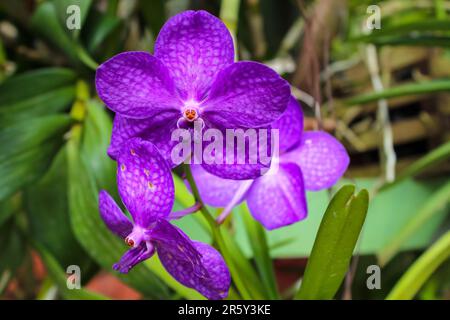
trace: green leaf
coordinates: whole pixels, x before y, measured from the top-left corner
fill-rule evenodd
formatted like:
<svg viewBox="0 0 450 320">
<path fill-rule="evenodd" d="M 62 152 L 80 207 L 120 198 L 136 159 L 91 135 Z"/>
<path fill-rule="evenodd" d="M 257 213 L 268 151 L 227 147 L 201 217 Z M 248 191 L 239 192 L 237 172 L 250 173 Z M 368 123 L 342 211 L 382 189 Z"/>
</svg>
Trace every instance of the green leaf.
<svg viewBox="0 0 450 320">
<path fill-rule="evenodd" d="M 0 127 L 0 144 L 2 147 L 2 152 L 0 155 L 0 166 L 3 161 L 7 161 L 11 156 L 19 154 L 28 150 L 33 147 L 42 145 L 47 141 L 53 138 L 61 138 L 73 122 L 73 121 L 68 115 L 52 115 L 48 116 L 23 120 L 8 124 L 5 126 Z"/>
<path fill-rule="evenodd" d="M 92 28 L 87 37 L 87 49 L 91 52 L 95 52 L 106 39 L 110 35 L 115 31 L 121 26 L 121 20 L 115 16 L 107 15 L 102 15 L 98 17 L 92 23 Z"/>
<path fill-rule="evenodd" d="M 31 99 L 41 94 L 47 93 L 70 85 L 74 85 L 76 80 L 76 75 L 71 69 L 57 68 L 43 68 L 33 71 L 31 71 L 14 76 L 8 79 L 0 85 L 0 109 L 10 106 L 23 101 Z"/>
<path fill-rule="evenodd" d="M 71 228 L 67 200 L 67 166 L 66 151 L 64 148 L 59 151 L 47 173 L 38 181 L 24 190 L 23 199 L 25 210 L 28 217 L 29 234 L 37 244 L 43 248 L 63 266 L 73 265 L 78 265 L 84 270 L 88 270 L 93 264 L 74 236 Z M 89 273 L 85 272 L 85 280 Z"/>
<path fill-rule="evenodd" d="M 166 20 L 165 4 L 163 0 L 140 0 L 139 5 L 141 10 L 140 11 L 142 14 L 146 23 L 149 27 L 155 36 L 159 33 L 159 31 L 165 22 Z"/>
<path fill-rule="evenodd" d="M 107 297 L 90 291 L 82 288 L 78 289 L 69 289 L 67 286 L 67 275 L 62 268 L 55 257 L 48 251 L 42 246 L 36 245 L 42 259 L 50 276 L 57 286 L 60 294 L 66 299 L 73 300 L 104 300 L 108 299 Z M 81 277 L 83 277 L 83 273 L 81 273 Z"/>
<path fill-rule="evenodd" d="M 0 145 L 2 145 L 2 152 L 0 155 L 0 174 L 2 178 L 0 181 L 0 200 L 4 199 L 22 187 L 32 182 L 39 177 L 45 172 L 62 143 L 62 135 L 69 127 L 72 121 L 67 115 L 53 115 L 49 116 L 29 119 L 10 123 L 0 128 Z"/>
<path fill-rule="evenodd" d="M 8 124 L 18 121 L 27 120 L 47 115 L 50 115 L 67 109 L 75 97 L 75 91 L 73 86 L 69 86 L 45 93 L 44 92 L 29 99 L 23 100 L 5 107 L 0 106 L 0 128 Z"/>
<path fill-rule="evenodd" d="M 443 235 L 424 253 L 420 256 L 400 279 L 386 298 L 388 300 L 405 300 L 414 298 L 414 297 L 426 281 L 438 267 L 450 257 L 450 231 L 448 231 Z"/>
<path fill-rule="evenodd" d="M 67 23 L 67 19 L 71 16 L 67 12 L 68 7 L 72 5 L 78 6 L 80 10 L 80 28 L 82 28 L 87 17 L 93 0 L 53 0 L 52 2 L 55 8 L 56 14 L 61 26 L 67 33 L 72 35 L 73 37 L 77 37 L 81 29 L 69 30 L 66 25 Z"/>
<path fill-rule="evenodd" d="M 20 196 L 15 196 L 8 199 L 1 201 L 0 202 L 0 226 L 5 222 L 7 221 L 10 216 L 19 210 L 21 205 L 21 201 Z"/>
<path fill-rule="evenodd" d="M 72 228 L 79 242 L 95 261 L 101 265 L 105 270 L 111 270 L 113 264 L 119 260 L 121 256 L 127 249 L 124 243 L 107 229 L 100 217 L 98 210 L 98 190 L 93 178 L 93 174 L 85 164 L 81 157 L 79 147 L 73 137 L 67 144 L 69 184 L 68 192 L 70 216 Z M 142 293 L 146 296 L 154 298 L 168 298 L 169 294 L 167 288 L 143 263 L 132 269 L 129 274 L 123 275 L 116 274 L 121 280 L 127 283 Z"/>
<path fill-rule="evenodd" d="M 90 68 L 96 70 L 97 64 L 88 54 L 79 42 L 78 42 L 68 34 L 66 26 L 61 24 L 58 18 L 58 13 L 53 2 L 42 2 L 36 9 L 31 20 L 31 27 L 37 32 L 63 52 L 74 62 L 80 61 Z"/>
<path fill-rule="evenodd" d="M 380 92 L 369 93 L 360 95 L 349 99 L 344 102 L 350 106 L 354 105 L 363 104 L 379 100 L 380 99 L 387 99 L 402 96 L 423 94 L 427 94 L 436 92 L 449 91 L 450 89 L 450 79 L 444 79 L 440 80 L 433 80 L 401 85 L 394 87 L 385 89 Z"/>
<path fill-rule="evenodd" d="M 306 300 L 315 299 L 332 299 L 341 285 L 349 266 L 350 261 L 357 241 L 367 213 L 368 205 L 368 192 L 364 188 L 358 195 L 354 196 L 354 186 L 348 185 L 343 187 L 338 191 L 329 204 L 323 218 L 315 240 L 314 245 L 304 275 L 301 286 L 295 297 L 297 299 L 302 299 Z"/>
<path fill-rule="evenodd" d="M 102 104 L 94 100 L 90 100 L 86 105 L 87 113 L 83 129 L 83 134 L 81 148 L 81 155 L 86 165 L 92 173 L 95 178 L 98 188 L 106 190 L 112 195 L 117 195 L 116 178 L 116 163 L 107 155 L 106 150 L 108 149 L 112 127 L 112 121 L 105 108 Z"/>
<path fill-rule="evenodd" d="M 450 182 L 448 182 L 435 192 L 419 210 L 412 220 L 411 220 L 396 234 L 394 238 L 390 240 L 384 248 L 382 248 L 378 254 L 378 258 L 379 262 L 382 266 L 387 264 L 398 252 L 403 244 L 430 219 L 450 202 Z"/>
<path fill-rule="evenodd" d="M 450 37 L 448 37 L 448 31 L 450 31 L 450 24 L 448 19 L 435 19 L 428 17 L 415 17 L 415 20 L 409 21 L 396 22 L 396 18 L 392 24 L 388 24 L 378 30 L 374 30 L 369 34 L 353 38 L 351 41 L 356 41 L 370 43 L 380 46 L 385 45 L 399 45 L 422 46 L 433 46 L 450 47 Z"/>
<path fill-rule="evenodd" d="M 31 26 L 37 33 L 41 35 L 72 59 L 72 61 L 77 61 L 77 44 L 66 31 L 68 29 L 63 27 L 58 18 L 58 14 L 53 2 L 41 2 L 38 6 L 31 19 Z"/>
<path fill-rule="evenodd" d="M 385 190 L 389 188 L 410 177 L 412 177 L 422 172 L 428 168 L 435 166 L 446 160 L 450 157 L 450 140 L 436 148 L 419 159 L 402 171 L 396 178 L 396 180 L 391 183 L 385 185 L 379 190 Z"/>
<path fill-rule="evenodd" d="M 374 40 L 373 43 L 378 46 L 387 46 L 385 45 L 393 46 L 397 45 L 414 46 L 425 46 L 442 47 L 446 48 L 450 47 L 450 37 L 440 36 L 419 35 L 419 36 L 416 35 L 412 36 L 397 36 L 385 37 Z"/>
<path fill-rule="evenodd" d="M 4 274 L 8 273 L 10 277 L 14 274 L 16 270 L 21 264 L 25 255 L 26 247 L 25 240 L 20 232 L 16 226 L 15 227 L 14 219 L 10 219 L 5 223 L 4 223 L 0 229 L 0 280 Z"/>
<path fill-rule="evenodd" d="M 277 286 L 273 266 L 273 262 L 270 256 L 270 250 L 267 241 L 265 232 L 262 226 L 251 215 L 246 204 L 240 205 L 240 207 L 247 233 L 253 252 L 253 256 L 265 289 L 265 291 L 268 295 L 269 299 L 279 299 L 279 295 L 277 290 Z"/>
<path fill-rule="evenodd" d="M 224 242 L 224 246 L 230 254 L 229 259 L 233 266 L 231 272 L 233 280 L 241 282 L 240 286 L 237 286 L 243 298 L 250 299 L 268 299 L 264 287 L 257 275 L 256 271 L 248 258 L 244 254 L 232 234 L 226 228 L 221 228 L 220 231 Z"/>
</svg>

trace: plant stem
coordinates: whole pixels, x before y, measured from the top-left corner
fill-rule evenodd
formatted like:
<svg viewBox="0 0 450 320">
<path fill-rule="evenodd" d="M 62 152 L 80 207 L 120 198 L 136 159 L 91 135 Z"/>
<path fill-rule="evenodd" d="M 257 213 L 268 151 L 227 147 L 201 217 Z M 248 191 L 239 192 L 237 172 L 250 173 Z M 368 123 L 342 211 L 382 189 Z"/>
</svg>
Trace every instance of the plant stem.
<svg viewBox="0 0 450 320">
<path fill-rule="evenodd" d="M 191 169 L 189 165 L 185 163 L 184 167 L 184 171 L 186 175 L 186 178 L 189 183 L 196 202 L 200 203 L 201 205 L 200 211 L 210 226 L 214 241 L 215 241 L 217 248 L 222 254 L 227 264 L 231 274 L 232 278 L 235 283 L 237 288 L 244 299 L 252 299 L 253 297 L 249 291 L 243 280 L 239 271 L 236 267 L 231 254 L 228 249 L 223 238 L 220 230 L 213 217 L 204 203 L 201 198 L 197 187 L 192 175 Z"/>
</svg>

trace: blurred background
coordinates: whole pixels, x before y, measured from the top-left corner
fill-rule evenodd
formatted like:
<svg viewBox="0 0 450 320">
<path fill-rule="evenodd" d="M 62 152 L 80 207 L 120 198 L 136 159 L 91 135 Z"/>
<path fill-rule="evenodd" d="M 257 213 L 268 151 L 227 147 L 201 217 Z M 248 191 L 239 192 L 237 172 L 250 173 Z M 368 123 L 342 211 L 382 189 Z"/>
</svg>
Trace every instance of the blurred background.
<svg viewBox="0 0 450 320">
<path fill-rule="evenodd" d="M 160 28 L 170 16 L 187 9 L 206 10 L 222 19 L 235 37 L 238 59 L 261 61 L 274 69 L 291 83 L 292 91 L 304 108 L 306 130 L 323 129 L 332 133 L 345 145 L 351 156 L 351 164 L 343 182 L 369 189 L 371 197 L 368 215 L 346 279 L 335 299 L 383 299 L 412 263 L 441 235 L 449 229 L 450 169 L 450 0 L 391 0 L 387 1 L 343 0 L 221 0 L 140 0 L 0 0 L 0 298 L 5 299 L 137 299 L 141 298 L 170 299 L 199 298 L 193 292 L 174 283 L 155 258 L 137 267 L 127 276 L 119 276 L 110 268 L 125 250 L 125 245 L 108 232 L 99 218 L 97 207 L 98 189 L 105 189 L 117 197 L 115 182 L 115 163 L 106 156 L 112 125 L 112 115 L 97 98 L 93 82 L 97 65 L 119 52 L 133 50 L 153 51 L 153 44 Z M 309 216 L 304 222 L 266 233 L 279 287 L 283 297 L 289 298 L 304 270 L 318 228 L 331 194 L 331 190 L 308 194 Z M 447 259 L 428 279 L 415 297 L 421 299 L 450 299 L 450 263 Z M 234 241 L 235 250 L 254 264 L 252 247 L 241 216 L 238 211 L 227 228 Z M 212 239 L 193 216 L 178 222 L 192 238 L 208 242 Z M 381 266 L 381 289 L 369 290 L 366 285 L 367 269 L 371 264 Z M 191 199 L 181 179 L 174 174 L 177 190 L 176 209 L 189 205 Z M 82 290 L 69 290 L 67 276 L 72 284 L 81 281 Z"/>
</svg>

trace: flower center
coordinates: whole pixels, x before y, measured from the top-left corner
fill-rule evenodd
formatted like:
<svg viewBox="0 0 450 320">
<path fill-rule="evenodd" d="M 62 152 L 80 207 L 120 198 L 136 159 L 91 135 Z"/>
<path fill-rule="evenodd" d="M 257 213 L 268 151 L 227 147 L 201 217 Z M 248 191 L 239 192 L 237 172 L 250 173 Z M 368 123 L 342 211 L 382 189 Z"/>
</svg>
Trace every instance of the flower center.
<svg viewBox="0 0 450 320">
<path fill-rule="evenodd" d="M 148 241 L 147 237 L 145 233 L 145 229 L 137 225 L 136 224 L 133 228 L 131 233 L 126 237 L 124 241 L 129 247 L 134 248 L 138 247 L 141 243 L 143 241 Z"/>
<path fill-rule="evenodd" d="M 198 112 L 195 108 L 189 107 L 188 107 L 183 110 L 183 116 L 186 121 L 191 122 L 195 121 L 199 116 Z"/>
</svg>

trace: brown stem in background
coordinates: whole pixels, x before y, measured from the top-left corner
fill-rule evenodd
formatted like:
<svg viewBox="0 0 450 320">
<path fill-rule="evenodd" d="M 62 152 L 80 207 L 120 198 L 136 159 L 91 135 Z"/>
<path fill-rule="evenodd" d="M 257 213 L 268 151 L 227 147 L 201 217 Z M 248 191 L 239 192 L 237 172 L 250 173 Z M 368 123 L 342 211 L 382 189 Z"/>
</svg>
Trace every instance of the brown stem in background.
<svg viewBox="0 0 450 320">
<path fill-rule="evenodd" d="M 293 85 L 300 88 L 305 91 L 311 93 L 315 100 L 315 113 L 318 123 L 319 129 L 322 127 L 320 109 L 319 107 L 322 100 L 321 93 L 320 74 L 322 66 L 320 61 L 324 61 L 324 50 L 328 51 L 329 43 L 336 33 L 340 17 L 338 13 L 345 9 L 346 0 L 320 0 L 307 10 L 304 5 L 304 0 L 297 1 L 301 14 L 305 20 L 305 24 L 304 35 L 301 47 L 301 52 L 297 61 L 297 68 L 292 79 Z"/>
</svg>

